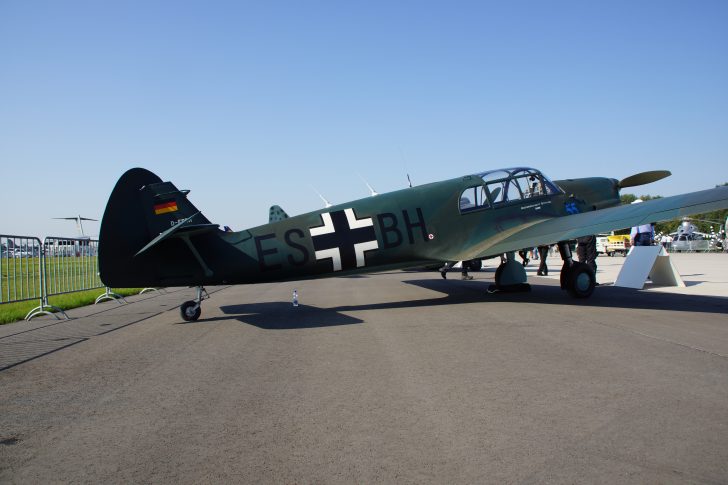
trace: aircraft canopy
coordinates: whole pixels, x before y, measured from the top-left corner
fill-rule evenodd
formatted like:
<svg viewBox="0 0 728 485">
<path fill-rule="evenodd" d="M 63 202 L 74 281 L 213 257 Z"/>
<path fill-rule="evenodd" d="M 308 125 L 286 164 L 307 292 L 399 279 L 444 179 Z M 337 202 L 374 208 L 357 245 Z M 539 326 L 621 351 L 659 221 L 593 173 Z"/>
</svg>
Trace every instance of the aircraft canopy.
<svg viewBox="0 0 728 485">
<path fill-rule="evenodd" d="M 562 192 L 557 186 L 538 170 L 526 167 L 517 167 L 493 170 L 477 174 L 483 181 L 483 185 L 479 187 L 474 187 L 467 189 L 461 194 L 460 203 L 460 208 L 463 212 L 491 206 L 493 207 L 530 198 L 557 194 Z"/>
</svg>

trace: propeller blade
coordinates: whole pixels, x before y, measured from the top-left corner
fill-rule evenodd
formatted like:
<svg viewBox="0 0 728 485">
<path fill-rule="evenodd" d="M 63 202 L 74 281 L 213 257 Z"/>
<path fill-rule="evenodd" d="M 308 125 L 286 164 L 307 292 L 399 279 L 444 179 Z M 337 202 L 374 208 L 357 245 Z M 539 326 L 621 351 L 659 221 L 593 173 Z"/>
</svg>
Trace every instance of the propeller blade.
<svg viewBox="0 0 728 485">
<path fill-rule="evenodd" d="M 618 184 L 619 188 L 624 188 L 648 184 L 665 178 L 671 175 L 671 172 L 666 170 L 657 170 L 655 171 L 648 171 L 639 173 L 625 178 L 619 181 Z"/>
</svg>

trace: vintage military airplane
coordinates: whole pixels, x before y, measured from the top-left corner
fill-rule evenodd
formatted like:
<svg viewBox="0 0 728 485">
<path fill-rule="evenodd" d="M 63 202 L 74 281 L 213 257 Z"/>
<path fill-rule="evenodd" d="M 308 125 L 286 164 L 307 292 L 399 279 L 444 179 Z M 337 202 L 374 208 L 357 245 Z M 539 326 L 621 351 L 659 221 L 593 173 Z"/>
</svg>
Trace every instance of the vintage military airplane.
<svg viewBox="0 0 728 485">
<path fill-rule="evenodd" d="M 545 244 L 558 244 L 563 261 L 560 286 L 578 299 L 592 295 L 596 277 L 587 265 L 573 261 L 567 241 L 582 236 L 728 207 L 728 186 L 655 200 L 635 205 L 620 205 L 619 188 L 646 184 L 670 175 L 667 171 L 644 172 L 619 181 L 609 178 L 587 178 L 552 181 L 536 169 L 523 167 L 489 171 L 370 197 L 289 218 L 279 206 L 271 206 L 268 224 L 237 232 L 227 232 L 210 222 L 187 198 L 189 190 L 181 190 L 145 169 L 134 168 L 122 175 L 111 194 L 100 227 L 99 265 L 101 280 L 109 287 L 197 286 L 197 299 L 181 304 L 183 320 L 199 319 L 205 285 L 257 283 L 339 276 L 427 265 L 439 262 L 473 260 L 507 253 L 507 260 L 495 272 L 495 289 L 503 290 L 527 288 L 525 269 L 513 258 L 514 251 Z"/>
</svg>

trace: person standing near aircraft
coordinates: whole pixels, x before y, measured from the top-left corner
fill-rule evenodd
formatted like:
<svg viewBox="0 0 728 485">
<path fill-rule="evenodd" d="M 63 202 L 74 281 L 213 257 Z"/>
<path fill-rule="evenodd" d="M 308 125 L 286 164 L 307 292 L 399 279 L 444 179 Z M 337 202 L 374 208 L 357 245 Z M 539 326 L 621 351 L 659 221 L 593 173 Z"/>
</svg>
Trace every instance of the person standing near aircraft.
<svg viewBox="0 0 728 485">
<path fill-rule="evenodd" d="M 670 250 L 671 249 L 670 245 L 672 238 L 668 235 L 670 234 L 663 234 L 660 239 L 661 244 L 666 250 Z"/>
<path fill-rule="evenodd" d="M 538 247 L 538 253 L 540 258 L 540 262 L 538 270 L 536 275 L 543 276 L 548 276 L 548 269 L 546 260 L 548 256 L 550 246 L 546 245 L 542 245 Z"/>
<path fill-rule="evenodd" d="M 440 270 L 441 275 L 443 279 L 447 279 L 447 272 L 458 262 L 453 261 L 451 262 L 446 262 Z M 462 265 L 462 280 L 471 280 L 474 278 L 468 274 L 468 262 L 463 260 Z"/>
<path fill-rule="evenodd" d="M 651 246 L 654 238 L 654 224 L 645 224 L 632 227 L 630 233 L 631 244 L 634 246 Z M 643 202 L 642 199 L 637 199 L 630 204 L 638 204 Z"/>
<path fill-rule="evenodd" d="M 596 275 L 597 267 L 596 260 L 597 256 L 596 241 L 596 235 L 591 235 L 577 238 L 577 252 L 578 260 L 588 265 L 594 272 Z"/>
<path fill-rule="evenodd" d="M 653 241 L 654 228 L 652 224 L 645 224 L 638 226 L 632 227 L 630 234 L 631 240 L 633 246 L 651 246 Z"/>
<path fill-rule="evenodd" d="M 518 251 L 519 256 L 522 258 L 522 265 L 525 267 L 529 264 L 530 260 L 528 257 L 528 253 L 529 249 L 523 249 Z"/>
</svg>

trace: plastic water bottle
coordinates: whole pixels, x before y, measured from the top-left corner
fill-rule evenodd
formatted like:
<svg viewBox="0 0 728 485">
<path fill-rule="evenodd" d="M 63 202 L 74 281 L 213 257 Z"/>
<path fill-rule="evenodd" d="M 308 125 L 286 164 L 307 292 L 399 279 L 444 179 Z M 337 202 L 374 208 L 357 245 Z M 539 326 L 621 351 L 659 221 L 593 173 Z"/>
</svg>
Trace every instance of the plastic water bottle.
<svg viewBox="0 0 728 485">
<path fill-rule="evenodd" d="M 298 295 L 297 291 L 295 288 L 293 291 L 293 305 L 294 307 L 298 307 L 299 306 Z"/>
</svg>

